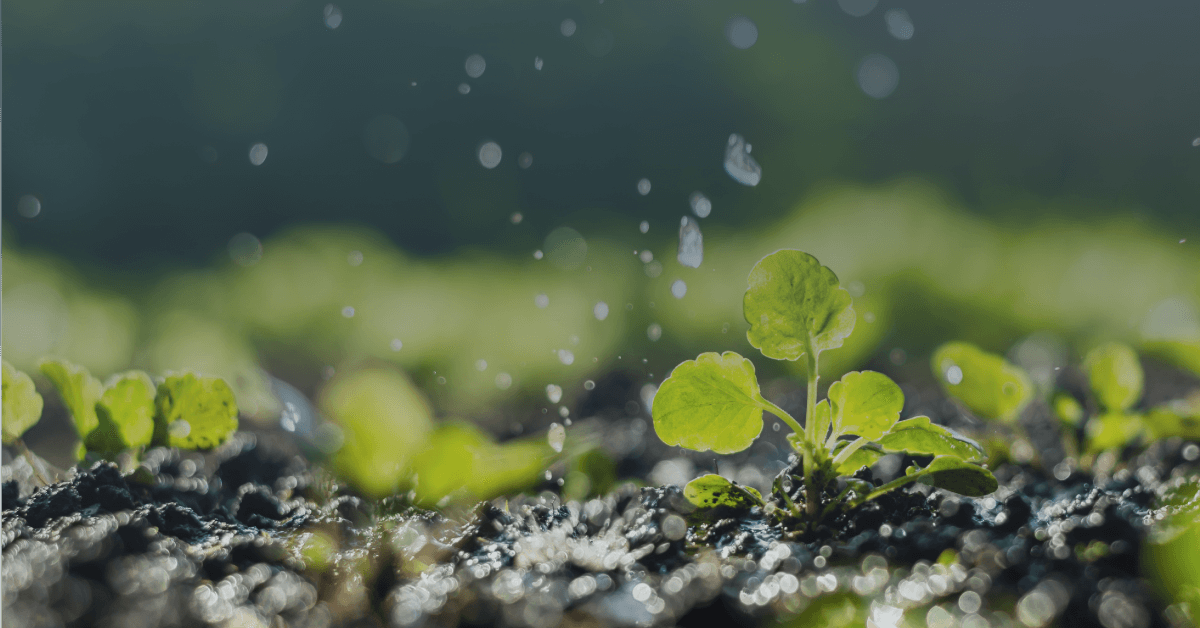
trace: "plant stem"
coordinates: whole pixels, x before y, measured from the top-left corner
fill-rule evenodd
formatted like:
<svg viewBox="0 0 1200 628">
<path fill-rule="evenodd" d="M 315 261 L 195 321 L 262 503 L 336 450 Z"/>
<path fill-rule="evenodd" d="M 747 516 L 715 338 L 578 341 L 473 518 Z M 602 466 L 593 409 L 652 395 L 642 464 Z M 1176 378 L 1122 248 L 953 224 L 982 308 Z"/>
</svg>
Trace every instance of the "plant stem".
<svg viewBox="0 0 1200 628">
<path fill-rule="evenodd" d="M 909 475 L 905 475 L 900 477 L 877 488 L 859 500 L 854 505 L 856 506 L 876 498 L 883 494 L 917 480 L 920 476 L 924 474 L 924 470 Z"/>
<path fill-rule="evenodd" d="M 51 483 L 45 475 L 37 457 L 30 451 L 23 441 L 24 440 L 19 438 L 14 441 L 15 446 L 30 466 L 34 474 L 43 486 L 49 486 Z"/>
<path fill-rule="evenodd" d="M 818 487 L 815 485 L 814 440 L 820 437 L 814 425 L 817 390 L 819 377 L 817 367 L 817 359 L 815 351 L 810 347 L 807 353 L 808 361 L 808 384 L 806 406 L 804 468 L 806 495 L 806 511 L 809 516 L 817 516 L 819 493 Z"/>
<path fill-rule="evenodd" d="M 765 403 L 764 409 L 773 414 L 786 423 L 796 434 L 805 434 L 804 429 L 797 420 L 793 418 L 790 414 L 771 402 L 764 398 L 763 400 Z"/>
<path fill-rule="evenodd" d="M 844 462 L 856 451 L 869 442 L 865 439 L 860 437 L 848 445 L 834 457 L 833 462 L 835 465 L 839 465 Z"/>
</svg>

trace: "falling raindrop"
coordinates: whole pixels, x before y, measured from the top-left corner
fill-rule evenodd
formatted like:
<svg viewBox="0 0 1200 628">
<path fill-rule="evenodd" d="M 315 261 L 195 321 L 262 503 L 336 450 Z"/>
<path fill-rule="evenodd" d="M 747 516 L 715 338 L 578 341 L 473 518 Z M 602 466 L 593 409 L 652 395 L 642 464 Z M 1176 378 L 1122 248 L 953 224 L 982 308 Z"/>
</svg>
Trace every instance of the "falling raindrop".
<svg viewBox="0 0 1200 628">
<path fill-rule="evenodd" d="M 483 359 L 479 359 L 475 364 L 475 369 L 481 372 L 486 370 L 488 366 L 487 362 Z"/>
<path fill-rule="evenodd" d="M 1196 137 L 1192 142 L 1192 146 L 1195 147 L 1200 147 L 1200 137 Z"/>
<path fill-rule="evenodd" d="M 20 198 L 17 206 L 17 210 L 20 215 L 27 218 L 34 218 L 41 212 L 41 202 L 35 195 L 25 195 Z"/>
<path fill-rule="evenodd" d="M 703 260 L 703 237 L 697 222 L 684 217 L 679 231 L 679 246 L 677 258 L 680 264 L 687 267 L 698 268 Z"/>
<path fill-rule="evenodd" d="M 948 383 L 952 385 L 957 385 L 961 383 L 963 379 L 963 371 L 958 365 L 952 365 L 945 369 L 945 378 Z"/>
<path fill-rule="evenodd" d="M 552 403 L 558 403 L 562 397 L 562 388 L 553 384 L 546 385 L 546 392 L 548 400 Z"/>
<path fill-rule="evenodd" d="M 327 4 L 324 8 L 324 22 L 328 29 L 336 29 L 341 24 L 343 17 L 340 7 L 334 4 Z"/>
<path fill-rule="evenodd" d="M 249 159 L 252 164 L 256 166 L 262 165 L 266 160 L 268 153 L 268 148 L 266 144 L 260 142 L 252 145 L 249 150 Z"/>
<path fill-rule="evenodd" d="M 639 225 L 639 231 L 644 234 L 648 232 L 650 226 L 648 221 L 642 221 Z"/>
<path fill-rule="evenodd" d="M 465 64 L 465 70 L 467 75 L 471 78 L 479 78 L 485 72 L 486 66 L 486 61 L 480 54 L 473 54 L 466 59 Z"/>
<path fill-rule="evenodd" d="M 511 223 L 515 225 L 521 223 L 523 219 L 523 215 L 519 212 L 514 212 L 510 218 Z"/>
<path fill-rule="evenodd" d="M 711 213 L 712 207 L 711 201 L 701 192 L 697 191 L 690 196 L 689 201 L 692 210 L 695 215 L 700 218 L 706 218 Z"/>
<path fill-rule="evenodd" d="M 762 170 L 758 163 L 750 156 L 752 146 L 746 142 L 740 134 L 731 134 L 728 141 L 725 154 L 724 167 L 727 173 L 735 180 L 744 185 L 755 186 L 761 181 Z"/>
<path fill-rule="evenodd" d="M 844 12 L 854 17 L 862 17 L 870 13 L 878 5 L 878 0 L 838 0 L 838 3 Z"/>
<path fill-rule="evenodd" d="M 648 195 L 651 189 L 651 183 L 648 178 L 643 178 L 638 181 L 637 186 L 637 190 L 640 195 L 644 196 Z"/>
<path fill-rule="evenodd" d="M 557 350 L 557 355 L 560 362 L 565 365 L 569 365 L 573 364 L 575 357 L 572 351 L 564 349 Z"/>
<path fill-rule="evenodd" d="M 357 250 L 349 252 L 347 259 L 349 265 L 355 267 L 360 266 L 364 260 L 364 256 L 362 252 Z"/>
<path fill-rule="evenodd" d="M 888 31 L 895 38 L 901 40 L 908 40 L 912 38 L 915 31 L 913 23 L 907 11 L 900 9 L 891 9 L 885 13 L 885 20 Z"/>
<path fill-rule="evenodd" d="M 671 286 L 671 291 L 673 296 L 678 299 L 682 299 L 686 295 L 687 289 L 686 283 L 681 279 L 676 279 Z"/>
<path fill-rule="evenodd" d="M 551 448 L 558 452 L 562 452 L 566 436 L 566 431 L 564 427 L 557 423 L 553 423 L 549 426 L 548 435 L 548 442 Z"/>
<path fill-rule="evenodd" d="M 505 372 L 500 372 L 495 379 L 495 384 L 498 389 L 505 390 L 511 387 L 513 381 L 511 375 Z"/>
<path fill-rule="evenodd" d="M 893 94 L 898 84 L 898 69 L 894 62 L 884 55 L 878 54 L 871 54 L 864 58 L 859 67 L 857 77 L 859 86 L 866 95 L 876 99 L 881 99 Z"/>
<path fill-rule="evenodd" d="M 571 37 L 576 32 L 577 26 L 576 22 L 572 19 L 568 18 L 562 21 L 560 25 L 560 32 L 565 37 Z"/>
<path fill-rule="evenodd" d="M 395 352 L 399 351 L 403 348 L 403 344 L 401 340 L 397 338 L 393 338 L 390 344 L 391 350 Z"/>
<path fill-rule="evenodd" d="M 237 264 L 241 266 L 250 266 L 258 262 L 261 258 L 263 254 L 263 248 L 258 238 L 248 233 L 238 233 L 231 238 L 228 244 L 228 249 L 231 259 Z"/>
<path fill-rule="evenodd" d="M 568 417 L 570 413 L 569 409 L 565 406 L 560 406 L 559 411 L 560 416 L 564 418 Z"/>
<path fill-rule="evenodd" d="M 482 166 L 488 169 L 492 169 L 500 164 L 502 157 L 502 152 L 501 147 L 495 142 L 489 141 L 480 145 L 478 152 L 478 158 Z"/>
<path fill-rule="evenodd" d="M 549 301 L 548 295 L 541 293 L 536 295 L 534 300 L 537 307 L 541 309 L 548 307 Z"/>
<path fill-rule="evenodd" d="M 656 323 L 652 323 L 647 329 L 647 336 L 650 341 L 656 341 L 660 339 L 662 334 L 662 327 Z"/>
<path fill-rule="evenodd" d="M 751 20 L 744 16 L 738 15 L 729 19 L 725 27 L 725 35 L 730 44 L 739 49 L 747 49 L 755 44 L 759 34 L 756 24 Z"/>
<path fill-rule="evenodd" d="M 656 278 L 662 274 L 663 268 L 662 264 L 656 260 L 644 265 L 644 273 L 647 277 Z"/>
<path fill-rule="evenodd" d="M 469 84 L 465 83 L 461 83 L 458 87 L 458 92 L 463 95 L 469 94 L 471 88 Z"/>
<path fill-rule="evenodd" d="M 595 318 L 602 321 L 606 319 L 609 313 L 609 307 L 607 303 L 601 301 L 596 304 L 593 311 Z"/>
<path fill-rule="evenodd" d="M 654 258 L 653 252 L 647 249 L 640 252 L 639 259 L 644 263 L 650 263 Z"/>
<path fill-rule="evenodd" d="M 355 308 L 351 306 L 345 306 L 342 310 L 343 317 L 348 318 L 352 318 L 355 314 Z"/>
<path fill-rule="evenodd" d="M 531 166 L 533 162 L 533 158 L 531 154 L 527 152 L 524 152 L 519 155 L 518 160 L 518 164 L 521 169 L 527 169 Z"/>
<path fill-rule="evenodd" d="M 592 380 L 585 380 L 583 385 L 584 389 L 590 391 L 595 389 L 596 383 Z"/>
<path fill-rule="evenodd" d="M 535 57 L 534 61 L 534 65 L 535 69 L 539 71 L 542 70 L 544 63 L 542 57 Z"/>
<path fill-rule="evenodd" d="M 533 252 L 533 257 L 537 260 L 541 260 L 544 256 L 543 251 L 539 250 L 535 250 L 534 254 Z"/>
</svg>

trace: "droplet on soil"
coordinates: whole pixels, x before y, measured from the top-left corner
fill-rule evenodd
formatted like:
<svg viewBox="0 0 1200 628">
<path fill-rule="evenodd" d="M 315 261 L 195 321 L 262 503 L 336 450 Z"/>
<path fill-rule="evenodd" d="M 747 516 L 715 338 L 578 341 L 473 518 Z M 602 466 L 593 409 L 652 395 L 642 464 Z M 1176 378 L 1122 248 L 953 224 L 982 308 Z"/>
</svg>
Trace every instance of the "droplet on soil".
<svg viewBox="0 0 1200 628">
<path fill-rule="evenodd" d="M 679 237 L 679 246 L 677 258 L 680 264 L 687 267 L 698 268 L 703 260 L 703 238 L 698 223 L 685 217 L 680 228 Z"/>
<path fill-rule="evenodd" d="M 551 448 L 558 452 L 562 452 L 566 436 L 566 431 L 564 427 L 557 423 L 552 423 L 549 428 L 548 433 L 548 442 Z"/>
<path fill-rule="evenodd" d="M 748 186 L 755 186 L 761 181 L 762 169 L 750 155 L 751 145 L 747 144 L 742 136 L 738 134 L 731 134 L 726 148 L 724 166 L 725 170 L 735 181 Z"/>
</svg>

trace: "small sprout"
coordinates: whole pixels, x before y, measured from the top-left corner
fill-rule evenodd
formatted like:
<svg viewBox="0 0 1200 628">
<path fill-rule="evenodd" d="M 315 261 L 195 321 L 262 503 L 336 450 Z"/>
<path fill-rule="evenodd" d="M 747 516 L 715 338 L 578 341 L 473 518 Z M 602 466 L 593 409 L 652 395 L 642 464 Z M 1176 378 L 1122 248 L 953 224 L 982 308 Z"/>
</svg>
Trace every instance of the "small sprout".
<svg viewBox="0 0 1200 628">
<path fill-rule="evenodd" d="M 99 421 L 96 410 L 96 405 L 103 393 L 103 387 L 100 381 L 90 375 L 86 368 L 59 360 L 49 360 L 42 363 L 40 367 L 41 372 L 51 381 L 71 416 L 79 437 L 86 442 L 87 436 L 98 427 Z"/>
<path fill-rule="evenodd" d="M 1001 356 L 985 352 L 970 344 L 962 342 L 950 342 L 939 347 L 932 356 L 932 367 L 936 377 L 948 395 L 955 397 L 974 413 L 986 418 L 1012 423 L 1032 398 L 1034 388 L 1028 375 L 1020 368 L 1005 361 Z"/>
<path fill-rule="evenodd" d="M 156 407 L 154 441 L 159 444 L 188 449 L 211 449 L 223 442 L 237 429 L 238 423 L 237 417 L 238 411 L 234 395 L 223 379 L 209 377 L 199 377 L 191 372 L 181 375 L 170 375 L 158 386 L 155 401 Z M 186 430 L 176 424 L 181 421 L 186 423 Z"/>
<path fill-rule="evenodd" d="M 1115 342 L 1104 344 L 1090 351 L 1084 359 L 1083 366 L 1096 399 L 1101 406 L 1110 412 L 1122 412 L 1130 409 L 1141 398 L 1144 377 L 1142 368 L 1137 355 L 1129 346 Z"/>
<path fill-rule="evenodd" d="M 138 370 L 115 376 L 110 380 L 96 405 L 98 427 L 84 438 L 86 448 L 111 458 L 121 451 L 146 447 L 150 445 L 154 431 L 155 401 L 155 386 L 148 375 Z"/>
<path fill-rule="evenodd" d="M 32 379 L 26 374 L 17 370 L 7 361 L 3 361 L 2 400 L 3 412 L 2 423 L 4 444 L 13 445 L 30 428 L 39 421 L 43 407 L 43 399 L 37 392 Z"/>
</svg>

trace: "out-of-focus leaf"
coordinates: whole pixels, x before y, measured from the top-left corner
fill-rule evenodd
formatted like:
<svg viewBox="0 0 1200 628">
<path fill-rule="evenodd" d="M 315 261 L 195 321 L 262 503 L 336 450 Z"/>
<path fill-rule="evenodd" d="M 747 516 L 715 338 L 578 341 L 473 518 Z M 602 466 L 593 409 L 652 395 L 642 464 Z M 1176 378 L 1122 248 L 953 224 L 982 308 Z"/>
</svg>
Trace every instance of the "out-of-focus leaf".
<svg viewBox="0 0 1200 628">
<path fill-rule="evenodd" d="M 1106 450 L 1124 447 L 1140 437 L 1146 427 L 1140 415 L 1112 412 L 1091 419 L 1086 426 L 1087 443 L 1086 447 L 1087 453 L 1098 453 Z"/>
<path fill-rule="evenodd" d="M 41 363 L 40 370 L 54 385 L 70 414 L 81 439 L 85 439 L 98 426 L 99 422 L 96 411 L 96 404 L 102 395 L 103 389 L 100 381 L 90 375 L 86 368 L 59 360 L 48 360 Z"/>
<path fill-rule="evenodd" d="M 130 448 L 149 446 L 154 432 L 155 400 L 156 388 L 148 375 L 140 371 L 132 371 L 114 377 L 107 385 L 96 405 L 96 409 L 99 425 L 85 440 L 88 449 L 111 454 Z"/>
<path fill-rule="evenodd" d="M 224 380 L 212 377 L 200 377 L 190 372 L 180 375 L 170 375 L 158 386 L 155 401 L 156 410 L 154 438 L 156 442 L 179 448 L 204 450 L 215 448 L 236 431 L 238 424 L 238 409 L 233 393 Z"/>
<path fill-rule="evenodd" d="M 1106 411 L 1119 412 L 1127 410 L 1133 406 L 1141 396 L 1143 388 L 1143 371 L 1137 355 L 1132 348 L 1124 344 L 1112 342 L 1101 345 L 1091 350 L 1084 359 L 1083 367 L 1087 374 L 1092 390 L 1100 404 Z"/>
<path fill-rule="evenodd" d="M 937 456 L 925 467 L 909 475 L 919 476 L 920 481 L 958 494 L 975 497 L 990 494 L 998 488 L 998 482 L 990 471 L 983 467 L 963 461 L 956 456 Z"/>
<path fill-rule="evenodd" d="M 690 502 L 700 508 L 713 508 L 723 506 L 739 510 L 746 510 L 763 504 L 761 494 L 754 488 L 735 484 L 720 475 L 708 474 L 690 481 L 684 488 L 683 493 L 685 498 Z"/>
<path fill-rule="evenodd" d="M 808 353 L 818 354 L 823 351 L 839 347 L 854 328 L 855 318 L 850 294 L 841 287 L 833 271 L 821 265 L 814 256 L 800 251 L 786 249 L 766 256 L 755 265 L 748 278 L 749 286 L 744 296 L 743 311 L 745 319 L 751 326 L 747 334 L 750 343 L 768 357 L 776 359 L 796 360 Z"/>
<path fill-rule="evenodd" d="M 1157 340 L 1145 342 L 1141 346 L 1147 354 L 1156 356 L 1181 368 L 1186 369 L 1200 377 L 1200 339 L 1190 339 L 1188 340 Z"/>
<path fill-rule="evenodd" d="M 4 444 L 11 444 L 39 421 L 43 407 L 43 399 L 37 392 L 32 379 L 26 374 L 17 370 L 6 361 L 2 361 L 2 398 L 3 412 L 2 423 Z"/>
<path fill-rule="evenodd" d="M 665 443 L 699 451 L 711 451 L 724 454 L 739 452 L 749 447 L 762 431 L 766 402 L 761 395 L 752 362 L 733 352 L 717 353 L 702 353 L 697 359 L 681 363 L 662 384 L 654 396 L 652 414 L 656 433 Z"/>
<path fill-rule="evenodd" d="M 1055 414 L 1061 422 L 1072 427 L 1077 427 L 1084 418 L 1084 408 L 1075 398 L 1068 394 L 1060 392 L 1054 396 L 1053 403 L 1053 407 Z"/>
<path fill-rule="evenodd" d="M 1034 389 L 1028 376 L 1022 369 L 1005 361 L 1001 356 L 985 352 L 968 343 L 952 342 L 943 345 L 934 352 L 931 362 L 935 376 L 945 391 L 961 401 L 972 411 L 986 418 L 997 419 L 1009 423 L 1014 422 L 1031 397 Z"/>
<path fill-rule="evenodd" d="M 1190 440 L 1200 440 L 1200 412 L 1188 412 L 1186 408 L 1170 404 L 1154 408 L 1145 415 L 1143 422 L 1150 436 L 1155 440 L 1172 437 L 1178 437 Z"/>
<path fill-rule="evenodd" d="M 890 432 L 877 441 L 880 446 L 886 450 L 896 452 L 903 452 L 914 455 L 949 455 L 956 456 L 966 461 L 978 462 L 984 459 L 983 449 L 978 443 L 959 434 L 948 428 L 932 423 L 928 417 L 920 416 L 898 422 Z"/>
</svg>

